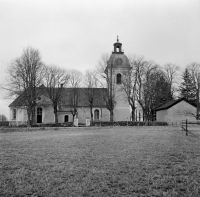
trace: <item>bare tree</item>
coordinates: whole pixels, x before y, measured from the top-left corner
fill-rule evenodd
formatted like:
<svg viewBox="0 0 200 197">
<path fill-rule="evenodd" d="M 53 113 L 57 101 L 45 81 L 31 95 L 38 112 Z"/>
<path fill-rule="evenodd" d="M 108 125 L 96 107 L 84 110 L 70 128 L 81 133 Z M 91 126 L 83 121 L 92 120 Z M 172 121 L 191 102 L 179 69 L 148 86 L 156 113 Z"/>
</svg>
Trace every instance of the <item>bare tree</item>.
<svg viewBox="0 0 200 197">
<path fill-rule="evenodd" d="M 105 71 L 106 71 L 107 65 L 110 55 L 111 54 L 106 53 L 104 54 L 102 54 L 100 60 L 99 60 L 97 65 L 96 67 L 97 73 L 97 77 L 99 81 L 101 87 L 107 88 L 107 75 Z"/>
<path fill-rule="evenodd" d="M 110 121 L 113 122 L 114 116 L 114 109 L 116 105 L 117 95 L 117 88 L 115 83 L 114 82 L 114 70 L 113 57 L 111 54 L 110 59 L 108 54 L 103 54 L 100 59 L 97 66 L 97 69 L 102 80 L 101 79 L 101 83 L 102 87 L 107 88 L 107 92 L 106 90 L 103 95 L 103 99 L 106 104 L 106 106 L 110 113 Z"/>
<path fill-rule="evenodd" d="M 37 88 L 37 87 L 41 85 L 41 83 L 43 76 L 43 64 L 41 60 L 41 56 L 39 51 L 38 50 L 31 47 L 27 47 L 27 48 L 23 50 L 23 54 L 21 56 L 21 57 L 14 59 L 8 69 L 7 85 L 4 86 L 4 89 L 8 90 L 10 96 L 19 96 L 19 95 L 23 96 L 23 103 L 21 103 L 21 107 L 25 106 L 27 110 L 28 118 L 28 126 L 30 123 L 30 119 L 33 125 L 35 122 L 35 110 L 36 102 L 37 98 L 40 93 Z"/>
<path fill-rule="evenodd" d="M 98 86 L 98 82 L 99 84 L 97 77 L 97 72 L 93 70 L 86 70 L 84 78 L 84 84 L 86 88 L 82 90 L 84 90 L 85 97 L 86 95 L 86 100 L 88 101 L 90 110 L 91 117 L 91 121 L 93 121 L 94 117 L 93 119 L 93 108 L 95 99 L 97 100 L 100 95 L 97 88 Z"/>
<path fill-rule="evenodd" d="M 45 66 L 45 71 L 44 80 L 44 84 L 46 88 L 45 90 L 46 90 L 48 97 L 52 102 L 53 108 L 54 108 L 55 120 L 56 125 L 58 122 L 58 107 L 61 102 L 63 88 L 67 86 L 69 80 L 69 76 L 68 72 L 64 69 L 59 68 L 54 65 L 50 66 Z"/>
<path fill-rule="evenodd" d="M 75 69 L 70 69 L 72 70 L 69 70 L 70 79 L 69 80 L 69 84 L 70 86 L 75 88 L 80 87 L 82 80 L 83 76 L 82 72 L 79 71 Z"/>
<path fill-rule="evenodd" d="M 193 85 L 195 86 L 196 94 L 196 102 L 197 108 L 196 119 L 199 120 L 200 118 L 200 105 L 199 101 L 200 87 L 200 64 L 195 62 L 192 63 L 187 66 L 187 67 L 190 73 L 191 73 Z"/>
<path fill-rule="evenodd" d="M 164 67 L 164 70 L 166 78 L 170 86 L 169 87 L 171 91 L 172 97 L 173 95 L 176 90 L 176 87 L 175 89 L 174 84 L 178 83 L 177 82 L 176 80 L 178 72 L 181 69 L 176 65 L 171 63 L 167 63 Z"/>
<path fill-rule="evenodd" d="M 151 99 L 152 87 L 152 83 L 154 83 L 154 81 L 152 81 L 152 73 L 157 69 L 157 65 L 152 61 L 149 61 L 145 60 L 143 56 L 138 56 L 138 57 L 135 62 L 135 67 L 137 75 L 136 90 L 136 97 L 137 101 L 141 107 L 143 111 L 144 119 L 146 122 L 149 118 L 149 113 L 150 103 L 151 103 L 149 99 Z"/>
<path fill-rule="evenodd" d="M 70 94 L 69 97 L 70 111 L 73 117 L 73 122 L 75 117 L 76 116 L 78 115 L 78 106 L 80 102 L 80 90 L 79 88 L 81 84 L 82 80 L 82 76 L 83 76 L 81 72 L 77 70 L 72 69 L 72 70 L 69 71 L 70 76 L 69 80 L 69 84 L 71 88 Z"/>
<path fill-rule="evenodd" d="M 0 122 L 8 121 L 7 120 L 7 119 L 5 115 L 1 114 L 0 117 Z"/>
<path fill-rule="evenodd" d="M 137 86 L 137 82 L 138 76 L 137 78 L 138 72 L 137 72 L 138 70 L 136 65 L 140 62 L 137 61 L 142 61 L 142 57 L 134 56 L 130 56 L 128 57 L 131 68 L 127 75 L 124 75 L 122 79 L 122 84 L 120 90 L 125 92 L 126 93 L 126 97 L 124 99 L 130 104 L 132 112 L 131 117 L 132 115 L 132 121 L 135 121 L 135 117 L 136 103 L 136 98 Z"/>
</svg>

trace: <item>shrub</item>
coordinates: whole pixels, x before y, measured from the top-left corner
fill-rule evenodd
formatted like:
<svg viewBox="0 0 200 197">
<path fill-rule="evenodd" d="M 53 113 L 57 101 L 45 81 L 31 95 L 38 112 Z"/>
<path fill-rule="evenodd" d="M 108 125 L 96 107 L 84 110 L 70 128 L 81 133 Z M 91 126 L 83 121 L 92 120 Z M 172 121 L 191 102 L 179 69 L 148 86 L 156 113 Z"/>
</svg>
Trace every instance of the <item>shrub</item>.
<svg viewBox="0 0 200 197">
<path fill-rule="evenodd" d="M 119 121 L 115 122 L 105 121 L 99 122 L 101 121 L 93 121 L 92 123 L 91 121 L 91 126 L 166 126 L 168 125 L 167 122 L 140 122 L 124 121 Z"/>
<path fill-rule="evenodd" d="M 72 127 L 73 126 L 73 122 L 67 122 L 65 123 L 59 123 L 55 124 L 57 123 L 52 123 L 40 124 L 32 125 L 32 127 Z"/>
<path fill-rule="evenodd" d="M 0 122 L 0 127 L 3 126 L 9 126 L 9 121 L 4 121 Z"/>
</svg>

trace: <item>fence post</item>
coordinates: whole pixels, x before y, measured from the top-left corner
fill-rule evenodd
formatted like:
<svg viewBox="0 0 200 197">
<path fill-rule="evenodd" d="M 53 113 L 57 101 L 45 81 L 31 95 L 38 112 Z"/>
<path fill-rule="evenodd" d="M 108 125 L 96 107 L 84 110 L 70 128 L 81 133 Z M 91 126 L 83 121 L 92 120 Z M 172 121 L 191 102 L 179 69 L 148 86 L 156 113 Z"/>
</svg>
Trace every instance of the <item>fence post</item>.
<svg viewBox="0 0 200 197">
<path fill-rule="evenodd" d="M 182 119 L 181 124 L 182 131 L 184 131 L 184 127 L 183 129 L 184 126 L 184 123 Z"/>
<path fill-rule="evenodd" d="M 186 120 L 186 136 L 188 136 L 188 129 L 187 122 L 187 118 Z"/>
</svg>

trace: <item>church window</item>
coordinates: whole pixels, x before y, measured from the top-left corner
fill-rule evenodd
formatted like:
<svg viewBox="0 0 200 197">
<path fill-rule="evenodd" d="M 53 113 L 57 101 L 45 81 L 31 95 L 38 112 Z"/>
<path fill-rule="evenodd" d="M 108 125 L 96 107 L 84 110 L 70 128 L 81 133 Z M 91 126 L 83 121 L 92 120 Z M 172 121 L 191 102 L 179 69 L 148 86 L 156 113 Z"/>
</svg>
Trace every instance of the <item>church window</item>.
<svg viewBox="0 0 200 197">
<path fill-rule="evenodd" d="M 40 108 L 37 108 L 37 123 L 42 123 L 42 108 L 38 107 Z"/>
<path fill-rule="evenodd" d="M 13 109 L 13 120 L 16 120 L 16 109 Z"/>
<path fill-rule="evenodd" d="M 95 120 L 99 120 L 99 109 L 95 109 L 94 112 L 94 118 Z"/>
<path fill-rule="evenodd" d="M 117 81 L 116 79 L 117 83 L 117 84 L 121 84 L 122 83 L 121 80 L 121 74 L 119 72 L 117 75 Z"/>
</svg>

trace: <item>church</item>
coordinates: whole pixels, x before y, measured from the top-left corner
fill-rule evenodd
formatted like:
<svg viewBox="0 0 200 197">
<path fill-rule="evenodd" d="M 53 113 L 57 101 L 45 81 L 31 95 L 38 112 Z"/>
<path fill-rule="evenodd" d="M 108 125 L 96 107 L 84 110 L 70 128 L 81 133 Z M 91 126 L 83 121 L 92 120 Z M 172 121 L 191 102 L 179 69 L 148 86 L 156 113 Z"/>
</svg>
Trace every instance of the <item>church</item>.
<svg viewBox="0 0 200 197">
<path fill-rule="evenodd" d="M 117 41 L 114 45 L 114 49 L 107 63 L 106 71 L 108 76 L 111 76 L 112 83 L 115 87 L 115 99 L 116 104 L 114 110 L 114 121 L 125 121 L 130 120 L 130 106 L 126 98 L 126 93 L 120 88 L 122 84 L 122 79 L 127 75 L 131 68 L 129 61 L 127 57 L 122 50 L 122 45 L 117 37 Z M 37 99 L 36 114 L 35 120 L 39 124 L 55 123 L 55 119 L 54 112 L 51 100 L 44 94 Z M 110 121 L 110 113 L 106 106 L 106 102 L 102 100 L 100 95 L 101 95 L 105 93 L 109 90 L 105 88 L 95 88 L 95 90 L 99 95 L 94 99 L 93 112 L 93 121 Z M 73 117 L 71 112 L 70 99 L 70 93 L 72 93 L 72 88 L 63 88 L 62 101 L 59 105 L 58 112 L 58 122 L 60 123 L 73 122 Z M 17 125 L 21 123 L 24 124 L 28 119 L 26 108 L 22 103 L 23 98 L 22 94 L 9 105 L 10 111 L 10 120 L 13 124 L 17 123 Z M 79 123 L 85 123 L 87 118 L 91 119 L 90 110 L 89 104 L 85 97 L 84 90 L 87 88 L 78 88 L 80 100 L 77 104 L 77 113 L 76 118 L 78 118 Z"/>
</svg>

